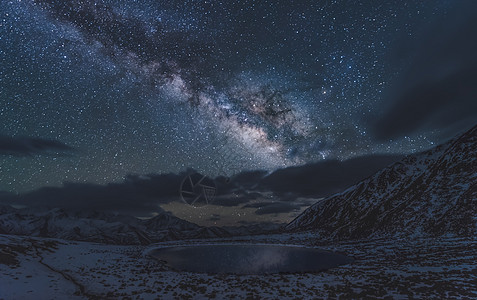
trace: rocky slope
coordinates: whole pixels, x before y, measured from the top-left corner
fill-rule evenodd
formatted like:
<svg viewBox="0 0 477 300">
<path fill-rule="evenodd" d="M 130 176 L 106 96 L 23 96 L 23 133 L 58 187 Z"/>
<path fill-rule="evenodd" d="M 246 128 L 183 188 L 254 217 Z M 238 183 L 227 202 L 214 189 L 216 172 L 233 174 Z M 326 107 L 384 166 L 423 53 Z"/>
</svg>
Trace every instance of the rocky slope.
<svg viewBox="0 0 477 300">
<path fill-rule="evenodd" d="M 412 236 L 465 235 L 476 235 L 477 217 L 477 126 L 464 134 L 440 146 L 419 154 L 410 155 L 340 193 L 320 201 L 312 206 L 285 227 L 286 231 L 305 231 L 310 230 L 322 232 L 324 238 L 337 239 L 348 239 L 393 236 L 407 237 Z"/>
</svg>

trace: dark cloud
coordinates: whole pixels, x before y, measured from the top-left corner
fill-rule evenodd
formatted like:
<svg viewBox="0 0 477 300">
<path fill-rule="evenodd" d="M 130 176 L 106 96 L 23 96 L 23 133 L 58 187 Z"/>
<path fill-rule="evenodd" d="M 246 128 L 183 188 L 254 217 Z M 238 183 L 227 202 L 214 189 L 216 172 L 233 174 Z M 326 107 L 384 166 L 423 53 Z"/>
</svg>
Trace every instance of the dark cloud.
<svg viewBox="0 0 477 300">
<path fill-rule="evenodd" d="M 41 155 L 39 154 L 48 155 L 56 155 L 65 154 L 71 152 L 73 148 L 62 143 L 58 141 L 47 139 L 34 138 L 26 137 L 14 137 L 4 136 L 0 135 L 0 155 L 24 156 Z"/>
<path fill-rule="evenodd" d="M 240 206 L 244 208 L 257 208 L 256 215 L 292 212 L 309 203 L 296 202 L 297 197 L 324 197 L 343 190 L 351 185 L 368 176 L 394 161 L 398 160 L 398 156 L 368 156 L 342 162 L 333 160 L 296 167 L 287 168 L 278 170 L 266 176 L 264 171 L 252 171 L 240 173 L 226 182 L 220 176 L 214 180 L 218 187 L 218 196 L 213 200 L 212 205 L 227 207 Z M 153 213 L 162 211 L 160 205 L 180 200 L 179 191 L 182 182 L 186 176 L 196 172 L 191 169 L 177 174 L 151 174 L 143 176 L 135 175 L 128 175 L 122 182 L 103 185 L 84 183 L 65 183 L 60 187 L 45 187 L 26 193 L 18 195 L 7 193 L 0 193 L 0 202 L 33 207 L 57 207 L 77 210 L 118 212 L 138 216 L 149 216 Z M 264 195 L 263 192 L 273 192 L 279 201 L 267 201 L 269 195 Z"/>
<path fill-rule="evenodd" d="M 340 192 L 354 184 L 402 158 L 402 156 L 396 155 L 373 155 L 354 158 L 346 161 L 332 160 L 328 160 L 296 167 L 290 167 L 277 170 L 269 174 L 263 171 L 252 171 L 240 173 L 230 179 L 227 183 L 222 185 L 218 184 L 218 192 L 219 196 L 214 200 L 214 205 L 227 206 L 238 206 L 246 203 L 245 207 L 253 207 L 246 204 L 254 200 L 266 198 L 262 192 L 273 192 L 280 201 L 292 203 L 299 197 L 311 197 L 316 198 L 325 197 Z M 260 201 L 258 204 L 254 203 L 253 205 L 260 205 Z"/>
<path fill-rule="evenodd" d="M 300 209 L 301 205 L 297 203 L 285 202 L 263 202 L 261 203 L 257 203 L 245 205 L 244 208 L 257 208 L 257 209 L 254 214 L 261 215 L 269 214 L 288 213 Z"/>
<path fill-rule="evenodd" d="M 430 27 L 423 29 L 423 32 L 411 41 L 402 41 L 396 56 L 398 62 L 405 60 L 411 61 L 410 67 L 402 73 L 395 86 L 388 93 L 389 105 L 385 111 L 374 124 L 375 135 L 380 140 L 395 138 L 413 134 L 421 130 L 438 130 L 444 139 L 472 126 L 477 122 L 477 55 L 477 36 L 474 31 L 477 26 L 477 1 L 462 1 L 447 5 L 454 6 L 450 13 L 435 20 Z"/>
<path fill-rule="evenodd" d="M 74 183 L 66 182 L 60 187 L 44 187 L 27 193 L 16 195 L 5 192 L 0 192 L 0 203 L 23 205 L 31 207 L 58 207 L 76 210 L 117 212 L 139 216 L 148 216 L 155 212 L 162 211 L 160 205 L 180 200 L 179 192 L 181 184 L 189 174 L 199 174 L 191 168 L 178 174 L 168 173 L 169 174 L 129 175 L 121 182 L 104 185 L 85 183 Z M 238 193 L 227 194 L 223 192 L 214 199 L 211 204 L 221 206 L 239 206 L 261 197 L 261 193 L 242 191 Z M 238 189 L 243 186 L 248 187 L 256 176 L 263 173 L 259 172 L 245 172 L 227 184 Z M 222 178 L 216 178 L 215 183 L 223 182 Z"/>
<path fill-rule="evenodd" d="M 4 191 L 0 191 L 0 200 L 4 201 L 9 202 L 14 200 L 16 196 L 16 194 L 10 192 Z"/>
<path fill-rule="evenodd" d="M 328 160 L 302 166 L 280 169 L 274 172 L 262 179 L 259 185 L 259 189 L 272 191 L 290 199 L 300 196 L 325 197 L 341 191 L 378 171 L 390 164 L 399 160 L 403 156 L 383 155 L 375 155 L 359 157 L 344 161 L 334 160 Z"/>
<path fill-rule="evenodd" d="M 236 206 L 247 203 L 258 198 L 259 193 L 250 193 L 245 191 L 241 191 L 242 194 L 236 193 L 219 196 L 215 198 L 212 204 L 219 206 L 225 206 L 229 207 Z"/>
<path fill-rule="evenodd" d="M 234 186 L 239 187 L 244 189 L 248 189 L 252 188 L 257 185 L 258 182 L 267 175 L 268 171 L 259 170 L 255 170 L 257 171 L 248 171 L 242 172 L 230 178 L 230 181 Z"/>
<path fill-rule="evenodd" d="M 243 193 L 249 190 L 253 190 L 257 185 L 260 181 L 260 180 L 266 176 L 268 172 L 260 170 L 253 171 L 247 171 L 241 172 L 229 178 L 221 176 L 217 177 L 215 181 L 217 186 L 218 191 L 218 195 L 225 195 L 230 193 L 235 192 Z"/>
<path fill-rule="evenodd" d="M 21 205 L 25 205 L 31 207 L 58 207 L 76 210 L 93 211 L 102 211 L 117 212 L 139 216 L 149 216 L 153 213 L 162 211 L 159 205 L 163 203 L 168 203 L 179 199 L 179 187 L 186 173 L 179 174 L 163 174 L 159 175 L 155 174 L 144 176 L 129 175 L 122 183 L 111 183 L 107 185 L 102 185 L 83 183 L 66 183 L 61 187 L 46 187 L 30 192 L 12 197 L 10 194 L 0 198 L 4 203 Z"/>
</svg>

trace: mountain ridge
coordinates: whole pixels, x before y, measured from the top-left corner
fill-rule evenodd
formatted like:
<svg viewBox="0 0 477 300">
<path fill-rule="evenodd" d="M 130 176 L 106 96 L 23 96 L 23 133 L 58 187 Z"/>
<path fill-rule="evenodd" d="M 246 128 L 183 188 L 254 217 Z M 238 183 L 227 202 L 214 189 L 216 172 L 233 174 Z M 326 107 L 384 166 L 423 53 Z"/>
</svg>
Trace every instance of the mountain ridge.
<svg viewBox="0 0 477 300">
<path fill-rule="evenodd" d="M 472 235 L 476 233 L 477 165 L 477 153 L 472 149 L 477 149 L 477 125 L 463 134 L 443 144 L 421 153 L 409 155 L 354 185 L 342 192 L 326 198 L 316 203 L 302 213 L 285 227 L 285 231 L 318 231 L 327 239 L 352 239 L 385 236 L 399 236 L 404 237 L 425 235 L 430 236 L 450 234 L 455 235 Z"/>
<path fill-rule="evenodd" d="M 128 215 L 91 211 L 92 212 L 70 210 L 62 208 L 57 208 L 42 210 L 37 210 L 30 208 L 19 209 L 4 205 L 0 205 L 0 234 L 17 235 L 50 238 L 56 238 L 68 240 L 96 242 L 110 244 L 139 245 L 146 245 L 157 242 L 165 241 L 189 239 L 218 238 L 255 234 L 259 234 L 276 230 L 276 227 L 272 227 L 268 224 L 263 226 L 257 225 L 224 228 L 215 226 L 209 227 L 204 227 L 179 218 L 165 211 L 149 219 L 141 219 Z"/>
</svg>

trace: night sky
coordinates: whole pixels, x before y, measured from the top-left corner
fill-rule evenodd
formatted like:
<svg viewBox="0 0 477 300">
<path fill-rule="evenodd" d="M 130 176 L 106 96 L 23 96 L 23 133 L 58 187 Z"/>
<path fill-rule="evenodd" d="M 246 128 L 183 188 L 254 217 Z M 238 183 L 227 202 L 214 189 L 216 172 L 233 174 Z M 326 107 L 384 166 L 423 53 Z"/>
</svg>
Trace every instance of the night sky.
<svg viewBox="0 0 477 300">
<path fill-rule="evenodd" d="M 477 69 L 476 6 L 473 1 L 289 1 L 237 1 L 23 0 L 5 1 L 0 2 L 0 189 L 4 194 L 31 193 L 42 187 L 81 184 L 94 187 L 137 180 L 146 174 L 184 174 L 189 168 L 210 176 L 232 176 L 244 171 L 257 170 L 267 171 L 328 161 L 339 162 L 366 156 L 407 154 L 425 150 L 476 124 Z M 231 205 L 215 205 L 202 215 L 212 221 L 227 215 L 249 210 Z M 255 218 L 281 218 L 276 212 L 296 212 L 305 205 L 294 198 L 282 209 L 270 210 L 276 214 L 254 213 Z M 190 212 L 182 213 L 170 201 L 162 206 L 182 217 Z M 248 203 L 249 209 L 256 212 L 260 204 Z"/>
</svg>

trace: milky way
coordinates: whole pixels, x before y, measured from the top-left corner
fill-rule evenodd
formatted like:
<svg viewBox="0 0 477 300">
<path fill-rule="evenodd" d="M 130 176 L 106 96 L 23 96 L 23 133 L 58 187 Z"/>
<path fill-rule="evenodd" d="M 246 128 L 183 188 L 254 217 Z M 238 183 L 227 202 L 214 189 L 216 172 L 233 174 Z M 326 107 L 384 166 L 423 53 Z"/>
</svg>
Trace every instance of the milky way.
<svg viewBox="0 0 477 300">
<path fill-rule="evenodd" d="M 435 142 L 432 130 L 378 142 L 372 137 L 368 120 L 381 113 L 388 84 L 401 73 L 400 67 L 388 65 L 389 48 L 399 42 L 399 38 L 410 38 L 450 5 L 446 0 L 427 8 L 421 3 L 391 1 L 386 4 L 359 4 L 349 1 L 242 1 L 87 1 L 26 0 L 20 1 L 2 1 L 0 22 L 1 88 L 0 94 L 2 126 L 0 133 L 6 136 L 30 136 L 56 140 L 75 149 L 74 155 L 54 157 L 2 157 L 0 190 L 22 191 L 45 185 L 57 185 L 64 181 L 105 183 L 119 180 L 128 174 L 175 172 L 193 168 L 207 174 L 229 176 L 248 169 L 272 170 L 281 167 L 299 165 L 325 159 L 346 159 L 366 154 L 415 152 L 429 147 Z"/>
</svg>

